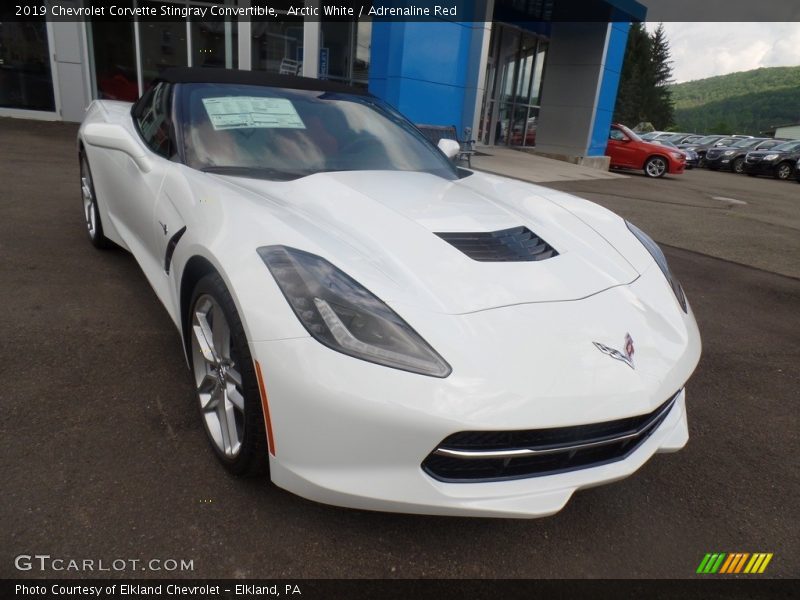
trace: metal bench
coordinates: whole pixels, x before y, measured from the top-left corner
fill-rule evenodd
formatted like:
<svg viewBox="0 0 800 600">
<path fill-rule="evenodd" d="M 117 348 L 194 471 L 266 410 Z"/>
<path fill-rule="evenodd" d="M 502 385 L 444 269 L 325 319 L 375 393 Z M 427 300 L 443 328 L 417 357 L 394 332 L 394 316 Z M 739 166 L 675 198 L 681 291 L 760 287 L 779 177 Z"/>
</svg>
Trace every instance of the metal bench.
<svg viewBox="0 0 800 600">
<path fill-rule="evenodd" d="M 437 146 L 441 139 L 449 139 L 457 141 L 460 146 L 460 151 L 456 158 L 460 161 L 466 162 L 467 166 L 471 168 L 471 156 L 475 153 L 474 148 L 475 140 L 471 139 L 471 128 L 464 128 L 464 139 L 459 139 L 456 126 L 444 126 L 425 124 L 417 124 L 416 126 L 428 140 Z"/>
</svg>

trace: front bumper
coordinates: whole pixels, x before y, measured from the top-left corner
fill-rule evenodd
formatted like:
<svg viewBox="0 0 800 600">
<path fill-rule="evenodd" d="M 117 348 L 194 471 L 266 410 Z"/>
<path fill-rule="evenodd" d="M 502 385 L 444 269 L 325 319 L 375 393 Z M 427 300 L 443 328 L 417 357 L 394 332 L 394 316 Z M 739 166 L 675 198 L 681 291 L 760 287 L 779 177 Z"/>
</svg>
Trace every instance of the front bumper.
<svg viewBox="0 0 800 600">
<path fill-rule="evenodd" d="M 732 170 L 735 156 L 720 156 L 712 158 L 706 156 L 706 160 L 705 165 L 708 169 L 713 170 Z"/>
<path fill-rule="evenodd" d="M 777 161 L 765 161 L 751 162 L 746 160 L 744 164 L 744 172 L 748 174 L 768 176 L 775 176 L 775 168 L 778 163 Z"/>
<path fill-rule="evenodd" d="M 682 160 L 679 160 L 671 158 L 669 165 L 669 174 L 680 174 L 684 173 L 686 162 Z"/>
<path fill-rule="evenodd" d="M 445 515 L 508 517 L 540 517 L 558 512 L 576 490 L 622 479 L 639 469 L 654 453 L 679 450 L 688 440 L 684 391 L 680 392 L 669 414 L 646 440 L 622 460 L 557 474 L 505 481 L 454 483 L 439 481 L 422 471 L 422 462 L 447 436 L 460 431 L 552 428 L 608 421 L 650 413 L 683 386 L 699 360 L 700 341 L 693 316 L 682 314 L 657 266 L 651 268 L 630 286 L 619 286 L 577 302 L 527 304 L 461 315 L 434 315 L 428 323 L 411 308 L 394 307 L 453 365 L 453 374 L 445 379 L 424 377 L 357 360 L 328 349 L 309 337 L 250 343 L 253 355 L 262 367 L 274 434 L 275 455 L 269 459 L 273 483 L 301 496 L 324 503 L 362 509 Z M 627 327 L 636 342 L 636 370 L 596 350 L 591 341 L 611 342 L 604 331 L 624 336 Z M 470 333 L 485 343 L 453 345 L 443 342 L 456 330 Z M 620 310 L 620 303 L 637 305 L 638 311 Z"/>
</svg>

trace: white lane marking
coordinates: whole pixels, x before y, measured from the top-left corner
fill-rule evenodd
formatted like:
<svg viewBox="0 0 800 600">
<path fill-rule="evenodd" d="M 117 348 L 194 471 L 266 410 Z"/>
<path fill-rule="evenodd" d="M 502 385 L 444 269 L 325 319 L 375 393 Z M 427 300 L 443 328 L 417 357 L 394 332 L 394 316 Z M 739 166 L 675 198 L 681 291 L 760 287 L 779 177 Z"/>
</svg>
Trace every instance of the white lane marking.
<svg viewBox="0 0 800 600">
<path fill-rule="evenodd" d="M 748 203 L 745 201 L 727 197 L 717 196 L 715 196 L 711 198 L 717 200 L 718 200 L 734 204 L 742 205 L 746 205 Z"/>
</svg>

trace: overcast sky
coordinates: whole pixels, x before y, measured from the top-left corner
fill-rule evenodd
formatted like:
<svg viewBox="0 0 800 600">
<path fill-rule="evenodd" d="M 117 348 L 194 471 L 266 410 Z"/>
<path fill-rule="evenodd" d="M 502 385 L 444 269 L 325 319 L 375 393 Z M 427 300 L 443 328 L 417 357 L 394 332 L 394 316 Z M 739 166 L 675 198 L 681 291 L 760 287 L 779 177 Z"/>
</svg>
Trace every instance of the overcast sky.
<svg viewBox="0 0 800 600">
<path fill-rule="evenodd" d="M 673 76 L 676 82 L 681 82 L 763 67 L 800 65 L 800 23 L 742 23 L 728 22 L 706 23 L 694 22 L 690 23 L 668 22 L 664 24 L 669 41 L 673 63 Z M 659 23 L 647 23 L 648 30 L 652 31 Z"/>
</svg>

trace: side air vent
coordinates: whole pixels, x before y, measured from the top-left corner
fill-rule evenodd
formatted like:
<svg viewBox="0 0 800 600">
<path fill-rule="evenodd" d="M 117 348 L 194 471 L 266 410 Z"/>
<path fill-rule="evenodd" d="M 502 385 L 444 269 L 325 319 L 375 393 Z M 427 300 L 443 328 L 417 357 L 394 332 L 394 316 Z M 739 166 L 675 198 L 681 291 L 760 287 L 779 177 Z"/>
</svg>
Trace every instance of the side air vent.
<svg viewBox="0 0 800 600">
<path fill-rule="evenodd" d="M 559 255 L 557 251 L 545 241 L 531 231 L 526 227 L 522 226 L 514 228 L 492 232 L 458 233 L 437 233 L 435 234 L 474 260 L 484 262 L 504 262 L 539 261 Z"/>
</svg>

